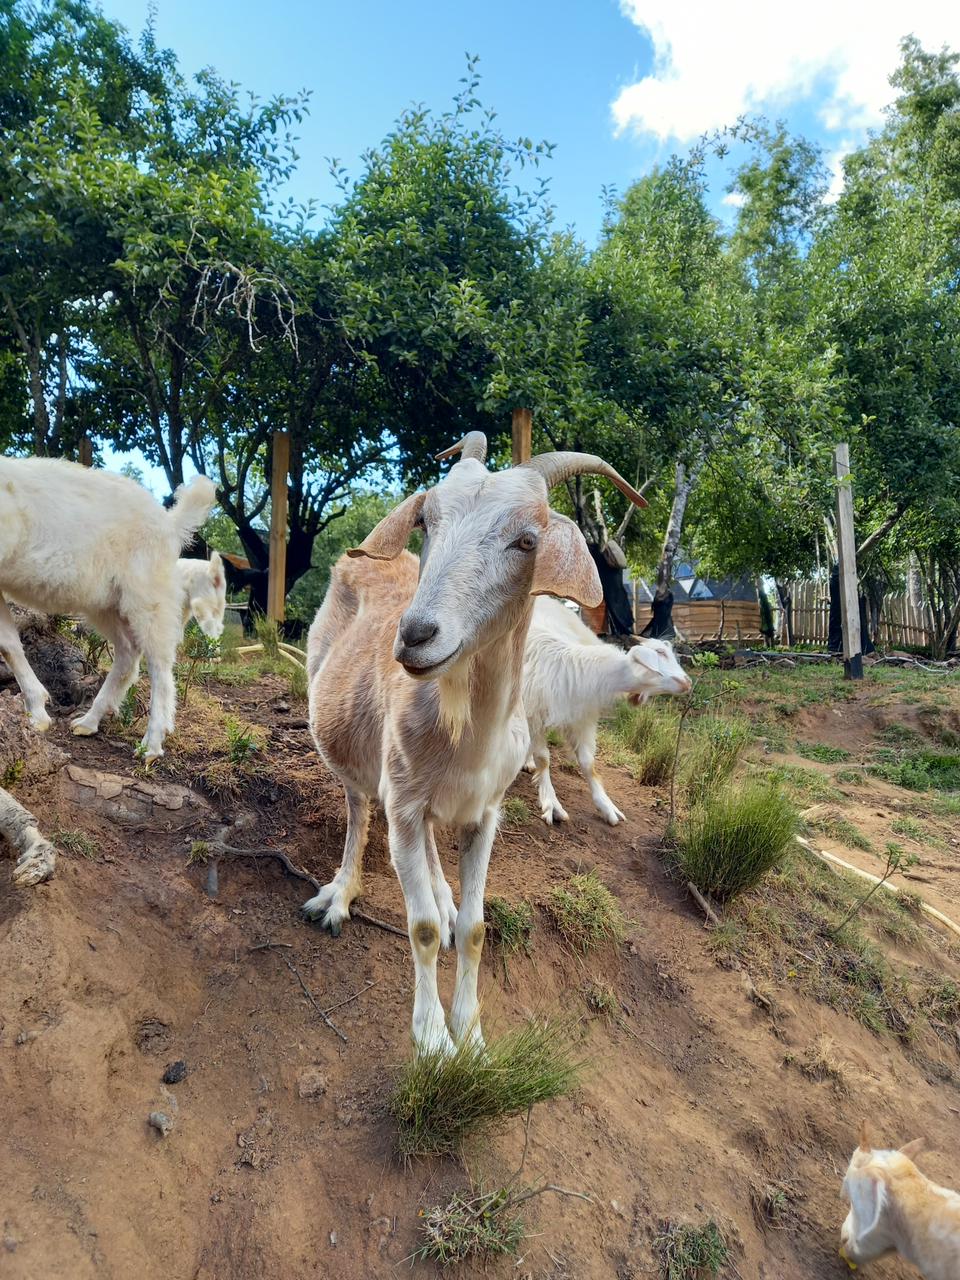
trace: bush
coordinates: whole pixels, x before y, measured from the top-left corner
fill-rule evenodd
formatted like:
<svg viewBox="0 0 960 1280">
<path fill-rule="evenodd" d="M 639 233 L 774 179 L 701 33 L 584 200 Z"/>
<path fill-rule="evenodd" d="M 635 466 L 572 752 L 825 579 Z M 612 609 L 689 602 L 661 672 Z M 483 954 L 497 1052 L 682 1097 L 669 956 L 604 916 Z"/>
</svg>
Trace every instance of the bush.
<svg viewBox="0 0 960 1280">
<path fill-rule="evenodd" d="M 729 1252 L 722 1234 L 714 1221 L 710 1220 L 704 1227 L 698 1228 L 684 1224 L 668 1224 L 665 1231 L 655 1242 L 660 1258 L 663 1280 L 699 1280 L 706 1276 L 717 1277 L 729 1261 Z"/>
<path fill-rule="evenodd" d="M 624 762 L 639 783 L 647 785 L 658 785 L 668 780 L 672 771 L 676 748 L 677 726 L 676 716 L 664 713 L 653 703 L 636 707 L 622 700 L 618 705 L 608 732 L 615 746 L 629 755 Z"/>
<path fill-rule="evenodd" d="M 521 1114 L 537 1103 L 565 1094 L 577 1081 L 582 1064 L 573 1056 L 571 1027 L 563 1021 L 532 1021 L 484 1047 L 472 1041 L 463 1043 L 452 1056 L 441 1052 L 420 1054 L 403 1067 L 390 1102 L 390 1111 L 398 1125 L 398 1148 L 404 1157 L 460 1153 L 467 1139 L 496 1128 L 511 1117 Z"/>
<path fill-rule="evenodd" d="M 685 746 L 681 771 L 683 788 L 690 802 L 696 804 L 704 800 L 709 793 L 718 789 L 729 780 L 752 735 L 751 728 L 745 720 L 733 720 L 711 715 L 694 722 L 689 739 Z"/>
<path fill-rule="evenodd" d="M 603 944 L 623 942 L 625 934 L 625 920 L 616 898 L 594 872 L 574 875 L 565 886 L 557 886 L 552 889 L 545 905 L 547 911 L 561 936 L 574 950 L 583 954 Z"/>
<path fill-rule="evenodd" d="M 722 790 L 691 811 L 680 826 L 675 857 L 682 875 L 704 892 L 721 899 L 729 898 L 753 886 L 780 861 L 797 827 L 797 812 L 778 788 L 759 781 L 750 781 Z"/>
</svg>

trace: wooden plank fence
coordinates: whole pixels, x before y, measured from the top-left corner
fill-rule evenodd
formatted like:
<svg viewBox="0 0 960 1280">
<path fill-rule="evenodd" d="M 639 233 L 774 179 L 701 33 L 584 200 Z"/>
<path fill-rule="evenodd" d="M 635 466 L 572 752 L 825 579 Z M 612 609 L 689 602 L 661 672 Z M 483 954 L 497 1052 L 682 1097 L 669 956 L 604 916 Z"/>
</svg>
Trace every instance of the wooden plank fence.
<svg viewBox="0 0 960 1280">
<path fill-rule="evenodd" d="M 924 647 L 931 643 L 933 633 L 932 618 L 928 607 L 912 604 L 907 595 L 890 593 L 883 598 L 877 642 L 881 648 Z M 792 583 L 792 622 L 794 642 L 826 647 L 829 633 L 829 584 L 824 580 L 806 580 Z"/>
</svg>

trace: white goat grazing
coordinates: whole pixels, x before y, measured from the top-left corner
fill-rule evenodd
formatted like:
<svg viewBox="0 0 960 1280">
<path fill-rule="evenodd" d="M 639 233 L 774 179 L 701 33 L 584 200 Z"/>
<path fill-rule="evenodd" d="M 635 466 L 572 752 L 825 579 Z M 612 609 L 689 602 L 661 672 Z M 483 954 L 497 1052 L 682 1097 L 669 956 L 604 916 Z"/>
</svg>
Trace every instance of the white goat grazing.
<svg viewBox="0 0 960 1280">
<path fill-rule="evenodd" d="M 929 1181 L 914 1164 L 913 1158 L 923 1147 L 924 1139 L 915 1140 L 897 1151 L 872 1149 L 865 1123 L 843 1182 L 842 1195 L 852 1206 L 841 1229 L 840 1253 L 851 1269 L 895 1252 L 916 1266 L 925 1280 L 957 1280 L 960 1275 L 960 1194 Z"/>
<path fill-rule="evenodd" d="M 403 889 L 416 975 L 412 1035 L 419 1050 L 452 1051 L 453 1040 L 481 1039 L 477 986 L 484 931 L 483 902 L 487 869 L 502 797 L 528 754 L 528 732 L 521 701 L 523 649 L 535 594 L 548 592 L 596 605 L 602 593 L 594 564 L 576 524 L 548 510 L 548 489 L 577 473 L 605 474 L 636 503 L 644 500 L 600 458 L 574 453 L 546 454 L 507 471 L 490 475 L 483 464 L 487 443 L 477 432 L 440 457 L 462 451 L 462 459 L 436 487 L 406 499 L 354 550 L 334 566 L 327 595 L 309 632 L 308 667 L 311 730 L 323 759 L 344 785 L 348 815 L 344 857 L 335 878 L 303 907 L 336 935 L 360 890 L 370 799 L 380 797 L 388 820 L 391 860 Z M 461 903 L 457 912 L 433 842 L 435 823 L 458 827 Z M 439 946 L 453 931 L 459 956 L 449 1032 L 437 990 L 436 963 Z M 403 550 L 414 527 L 424 530 L 421 563 Z"/>
<path fill-rule="evenodd" d="M 193 611 L 208 634 L 218 635 L 222 629 L 225 582 L 219 556 L 204 565 L 176 558 L 208 515 L 216 498 L 213 482 L 201 476 L 179 489 L 169 512 L 133 479 L 57 459 L 0 459 L 0 647 L 20 687 L 31 723 L 41 733 L 52 723 L 45 708 L 49 695 L 27 662 L 12 615 L 4 598 L 45 613 L 79 613 L 114 646 L 114 663 L 89 711 L 72 723 L 75 734 L 95 734 L 104 713 L 116 709 L 138 672 L 141 652 L 146 658 L 151 684 L 150 714 L 141 749 L 148 763 L 161 755 L 163 739 L 173 729 L 175 713 L 173 666 L 187 613 Z"/>
<path fill-rule="evenodd" d="M 534 772 L 542 818 L 548 825 L 569 817 L 557 798 L 550 775 L 547 729 L 559 731 L 577 758 L 582 776 L 589 783 L 595 806 L 605 821 L 614 826 L 625 816 L 612 802 L 594 768 L 598 720 L 622 694 L 637 703 L 657 694 L 680 694 L 688 692 L 692 685 L 669 644 L 658 640 L 646 640 L 625 651 L 601 641 L 571 610 L 555 600 L 543 598 L 536 601 L 524 651 L 523 700 L 531 737 L 531 757 L 526 767 Z"/>
</svg>

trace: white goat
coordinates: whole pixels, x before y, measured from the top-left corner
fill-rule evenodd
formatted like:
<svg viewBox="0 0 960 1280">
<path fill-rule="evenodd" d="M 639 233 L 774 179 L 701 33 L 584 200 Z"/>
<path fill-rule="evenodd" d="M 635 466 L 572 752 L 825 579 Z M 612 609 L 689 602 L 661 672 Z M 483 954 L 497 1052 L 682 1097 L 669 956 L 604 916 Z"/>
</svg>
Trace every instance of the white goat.
<svg viewBox="0 0 960 1280">
<path fill-rule="evenodd" d="M 527 756 L 529 737 L 521 700 L 523 649 L 535 594 L 547 592 L 595 605 L 602 595 L 594 563 L 576 524 L 548 510 L 548 489 L 574 474 L 593 472 L 607 476 L 641 506 L 644 500 L 600 458 L 574 453 L 546 454 L 505 472 L 489 474 L 483 464 L 487 442 L 478 432 L 440 457 L 462 451 L 462 459 L 436 487 L 406 499 L 356 548 L 334 566 L 327 594 L 309 633 L 308 666 L 311 732 L 324 760 L 344 786 L 348 816 L 344 856 L 336 877 L 303 907 L 336 935 L 360 891 L 370 800 L 379 796 L 388 820 L 391 860 L 403 889 L 416 975 L 412 1034 L 418 1050 L 452 1051 L 454 1040 L 481 1039 L 477 993 L 478 971 L 484 936 L 483 897 L 501 798 Z M 437 823 L 458 827 L 461 904 L 458 912 L 438 858 L 433 831 Z M 449 1032 L 437 988 L 436 965 L 439 946 L 453 931 L 459 956 Z M 421 562 L 403 550 L 415 526 L 424 532 Z"/>
<path fill-rule="evenodd" d="M 161 755 L 163 739 L 173 729 L 175 713 L 173 666 L 187 613 L 193 612 L 206 632 L 214 637 L 222 631 L 225 582 L 219 556 L 207 563 L 177 560 L 178 554 L 209 514 L 215 499 L 214 484 L 203 476 L 180 488 L 169 512 L 133 479 L 57 459 L 0 459 L 0 648 L 20 687 L 31 723 L 41 733 L 52 723 L 45 708 L 49 695 L 27 662 L 12 615 L 4 598 L 45 613 L 79 613 L 114 646 L 114 663 L 89 711 L 72 723 L 74 734 L 94 734 L 105 712 L 116 709 L 138 672 L 141 652 L 146 658 L 151 684 L 150 714 L 141 749 L 148 763 Z"/>
<path fill-rule="evenodd" d="M 841 1229 L 840 1254 L 852 1269 L 895 1252 L 916 1266 L 925 1280 L 957 1280 L 960 1275 L 960 1194 L 938 1185 L 924 1176 L 912 1161 L 924 1145 L 924 1139 L 917 1139 L 897 1151 L 872 1149 L 865 1122 L 842 1185 L 842 1195 L 852 1206 Z"/>
<path fill-rule="evenodd" d="M 531 739 L 531 757 L 526 767 L 534 773 L 543 820 L 549 824 L 569 818 L 557 797 L 550 777 L 547 729 L 558 730 L 576 756 L 581 773 L 590 786 L 596 808 L 608 824 L 615 825 L 625 816 L 612 802 L 594 768 L 598 719 L 623 695 L 636 703 L 658 694 L 679 694 L 688 692 L 692 685 L 668 642 L 647 639 L 625 651 L 601 641 L 573 612 L 556 600 L 541 598 L 535 604 L 525 647 L 523 681 L 523 698 Z"/>
</svg>

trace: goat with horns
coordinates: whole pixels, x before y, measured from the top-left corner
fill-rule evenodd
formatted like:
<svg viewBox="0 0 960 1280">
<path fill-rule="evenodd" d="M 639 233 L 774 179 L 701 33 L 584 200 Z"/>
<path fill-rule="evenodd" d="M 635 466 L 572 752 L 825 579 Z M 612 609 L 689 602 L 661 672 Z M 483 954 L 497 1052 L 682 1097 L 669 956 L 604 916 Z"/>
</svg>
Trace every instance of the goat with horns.
<svg viewBox="0 0 960 1280">
<path fill-rule="evenodd" d="M 606 475 L 635 505 L 646 505 L 640 495 L 601 458 L 576 452 L 547 453 L 503 472 L 487 472 L 485 436 L 473 431 L 438 458 L 462 457 L 435 487 L 408 497 L 334 567 L 326 596 L 310 630 L 308 645 L 310 725 L 319 753 L 346 790 L 347 827 L 343 861 L 333 880 L 303 906 L 336 936 L 359 892 L 371 799 L 380 798 L 388 821 L 391 861 L 402 886 L 415 971 L 413 1038 L 418 1051 L 449 1050 L 466 1038 L 481 1040 L 477 986 L 484 931 L 484 889 L 502 797 L 527 757 L 529 737 L 521 697 L 524 644 L 535 594 L 550 594 L 595 607 L 603 597 L 597 571 L 577 525 L 548 508 L 549 489 L 576 474 Z M 457 911 L 433 839 L 435 824 L 458 829 L 461 902 Z M 439 947 L 453 935 L 459 959 L 448 1031 L 437 987 L 436 964 Z M 424 534 L 420 562 L 404 549 L 415 527 Z"/>
</svg>

